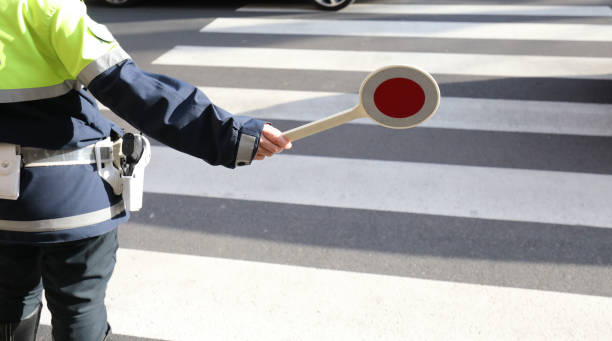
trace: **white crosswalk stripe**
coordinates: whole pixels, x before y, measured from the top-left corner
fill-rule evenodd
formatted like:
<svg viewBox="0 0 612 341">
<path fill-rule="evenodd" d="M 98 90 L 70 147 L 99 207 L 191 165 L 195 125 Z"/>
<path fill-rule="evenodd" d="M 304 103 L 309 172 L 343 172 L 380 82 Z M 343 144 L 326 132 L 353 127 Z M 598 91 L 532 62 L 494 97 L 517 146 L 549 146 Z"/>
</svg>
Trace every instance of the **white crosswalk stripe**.
<svg viewBox="0 0 612 341">
<path fill-rule="evenodd" d="M 405 21 L 355 20 L 285 19 L 255 18 L 220 18 L 203 28 L 201 32 L 214 32 L 256 34 L 289 34 L 312 35 L 354 36 L 371 37 L 417 37 L 440 38 L 473 39 L 535 40 L 588 41 L 612 42 L 612 27 L 604 25 L 562 24 L 528 23 L 443 22 Z"/>
<path fill-rule="evenodd" d="M 572 338 L 590 340 L 612 333 L 611 298 L 447 282 L 347 272 L 144 251 L 119 249 L 115 276 L 109 285 L 108 302 L 110 321 L 115 331 L 130 335 L 177 341 L 210 340 L 406 340 L 410 339 L 429 340 L 457 339 L 462 340 L 520 340 L 526 335 L 535 340 Z M 50 323 L 49 314 L 43 314 L 42 323 Z M 145 311 L 148 319 L 142 318 Z"/>
<path fill-rule="evenodd" d="M 401 14 L 412 15 L 475 15 L 498 16 L 544 16 L 593 17 L 601 17 L 612 16 L 612 9 L 608 6 L 579 6 L 527 5 L 513 5 L 509 4 L 499 5 L 476 5 L 454 4 L 450 5 L 400 4 L 357 3 L 342 10 L 342 13 L 377 14 L 384 14 L 397 15 Z M 238 11 L 249 12 L 316 12 L 316 10 L 297 7 L 276 7 L 251 5 L 247 5 L 238 9 Z"/>
<path fill-rule="evenodd" d="M 612 59 L 593 57 L 565 57 L 468 54 L 448 53 L 393 52 L 322 50 L 296 49 L 187 46 L 177 46 L 154 60 L 152 64 L 224 67 L 235 67 L 277 69 L 345 71 L 369 72 L 388 65 L 402 65 L 409 64 L 427 70 L 431 73 L 458 75 L 472 75 L 502 77 L 560 77 L 592 79 L 612 79 L 612 73 L 601 73 L 601 70 L 612 70 Z"/>
<path fill-rule="evenodd" d="M 498 286 L 467 283 L 432 280 L 433 276 L 392 276 L 275 264 L 273 260 L 247 261 L 120 248 L 117 269 L 108 292 L 109 319 L 116 333 L 156 339 L 181 340 L 523 340 L 556 340 L 595 339 L 612 334 L 612 295 L 597 296 L 587 289 L 548 291 L 537 286 L 520 289 L 509 280 Z M 504 96 L 480 98 L 474 93 L 443 94 L 438 113 L 417 130 L 436 136 L 461 132 L 462 136 L 496 134 L 516 142 L 489 154 L 499 156 L 476 166 L 468 161 L 419 162 L 397 156 L 361 158 L 339 155 L 313 156 L 286 153 L 235 171 L 204 165 L 201 160 L 155 145 L 145 185 L 146 194 L 172 198 L 208 198 L 244 202 L 267 211 L 272 204 L 331 209 L 330 219 L 346 210 L 394 215 L 392 227 L 412 228 L 403 217 L 417 216 L 485 222 L 483 230 L 492 230 L 501 222 L 537 229 L 610 231 L 612 227 L 612 174 L 578 167 L 588 158 L 574 158 L 572 171 L 559 171 L 558 165 L 541 163 L 542 168 L 498 166 L 497 162 L 528 138 L 566 140 L 576 144 L 601 143 L 612 136 L 612 103 L 590 103 L 574 98 L 537 98 L 529 100 Z M 571 6 L 512 4 L 380 4 L 371 2 L 355 4 L 338 13 L 321 13 L 290 5 L 248 5 L 239 9 L 240 17 L 214 19 L 196 34 L 220 39 L 212 45 L 189 42 L 171 48 L 154 59 L 153 66 L 179 66 L 195 74 L 201 69 L 240 68 L 257 75 L 294 71 L 306 80 L 310 74 L 325 71 L 366 72 L 391 64 L 413 64 L 454 83 L 466 79 L 535 82 L 580 81 L 584 84 L 601 84 L 612 80 L 612 60 L 604 50 L 590 57 L 588 51 L 572 51 L 564 55 L 508 51 L 526 42 L 593 47 L 612 42 L 612 25 L 600 23 L 612 15 L 610 6 Z M 338 91 L 310 91 L 277 85 L 277 89 L 225 85 L 219 80 L 202 77 L 199 87 L 217 104 L 230 112 L 283 123 L 313 121 L 357 104 L 357 94 Z M 308 48 L 310 39 L 349 39 L 388 39 L 415 38 L 465 40 L 466 44 L 510 41 L 510 47 L 495 53 L 468 53 L 439 49 L 435 52 L 403 46 L 396 51 L 354 50 L 344 45 L 330 48 Z M 497 271 L 496 263 L 507 262 L 518 268 L 532 268 L 521 257 L 500 260 L 479 257 L 476 248 L 460 255 L 475 258 L 470 274 L 489 271 L 494 278 L 508 276 Z M 594 273 L 610 266 L 604 260 L 594 264 L 567 259 L 534 259 L 563 269 L 570 266 L 583 267 Z M 380 129 L 367 119 L 359 119 L 349 125 L 341 143 L 351 144 L 349 132 Z M 289 47 L 270 43 L 253 46 L 253 40 L 280 35 L 303 42 Z M 410 15 L 467 16 L 460 18 L 406 20 Z M 521 239 L 521 252 L 529 253 L 534 244 L 532 233 Z M 299 238 L 287 243 L 300 254 L 305 252 Z M 315 244 L 326 250 L 317 258 L 333 257 L 332 246 Z M 227 234 L 247 244 L 259 237 Z M 402 141 L 372 141 L 380 144 L 380 154 L 388 153 L 386 144 Z M 395 250 L 363 250 L 363 258 L 369 253 L 400 253 Z M 433 250 L 425 256 L 435 258 L 453 257 Z M 549 149 L 544 148 L 524 159 L 543 157 Z M 417 252 L 406 256 L 407 263 L 423 257 Z M 223 39 L 236 36 L 243 38 L 224 45 Z M 558 88 L 542 86 L 542 92 L 554 92 Z M 248 259 L 248 249 L 235 258 Z M 443 148 L 460 150 L 464 146 L 448 145 Z M 592 151 L 604 155 L 599 144 Z M 41 322 L 51 323 L 47 312 Z M 505 15 L 513 20 L 499 22 Z"/>
<path fill-rule="evenodd" d="M 318 206 L 323 202 L 325 206 L 399 212 L 572 225 L 581 225 L 612 228 L 612 213 L 606 199 L 612 196 L 612 176 L 587 174 L 445 165 L 417 163 L 313 157 L 289 155 L 280 155 L 263 163 L 232 172 L 217 168 L 203 166 L 200 160 L 186 156 L 165 147 L 155 147 L 153 151 L 157 159 L 152 161 L 150 174 L 152 178 L 169 180 L 149 182 L 145 185 L 145 191 L 151 192 L 287 203 Z M 343 180 L 348 176 L 351 180 L 351 187 L 347 188 Z M 163 167 L 170 163 L 175 164 L 173 168 Z M 213 184 L 204 179 L 217 179 Z M 259 179 L 255 184 L 251 179 Z"/>
</svg>

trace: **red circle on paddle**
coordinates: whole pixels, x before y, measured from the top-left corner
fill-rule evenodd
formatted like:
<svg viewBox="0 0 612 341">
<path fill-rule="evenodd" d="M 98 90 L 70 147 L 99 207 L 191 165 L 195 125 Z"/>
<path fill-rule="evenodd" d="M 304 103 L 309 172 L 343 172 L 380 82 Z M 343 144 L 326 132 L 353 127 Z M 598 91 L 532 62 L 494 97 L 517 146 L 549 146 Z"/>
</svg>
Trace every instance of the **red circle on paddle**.
<svg viewBox="0 0 612 341">
<path fill-rule="evenodd" d="M 404 118 L 409 117 L 419 112 L 425 103 L 425 92 L 418 83 L 406 78 L 391 78 L 381 83 L 376 89 L 374 93 L 374 103 L 380 112 L 387 116 L 395 118 Z"/>
</svg>

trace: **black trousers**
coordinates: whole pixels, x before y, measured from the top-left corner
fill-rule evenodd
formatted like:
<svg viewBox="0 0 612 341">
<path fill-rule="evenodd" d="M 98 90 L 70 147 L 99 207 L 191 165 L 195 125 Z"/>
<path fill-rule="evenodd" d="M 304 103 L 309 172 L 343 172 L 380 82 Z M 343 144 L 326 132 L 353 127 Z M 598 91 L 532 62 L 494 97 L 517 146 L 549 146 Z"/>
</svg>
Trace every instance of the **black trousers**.
<svg viewBox="0 0 612 341">
<path fill-rule="evenodd" d="M 106 234 L 92 238 L 65 243 L 34 245 L 12 244 L 0 244 L 0 322 L 14 322 L 19 321 L 34 312 L 41 300 L 41 295 L 44 287 L 46 300 L 52 316 L 52 332 L 56 341 L 101 341 L 107 332 L 107 315 L 104 301 L 107 285 L 115 266 L 118 243 L 116 229 Z"/>
</svg>

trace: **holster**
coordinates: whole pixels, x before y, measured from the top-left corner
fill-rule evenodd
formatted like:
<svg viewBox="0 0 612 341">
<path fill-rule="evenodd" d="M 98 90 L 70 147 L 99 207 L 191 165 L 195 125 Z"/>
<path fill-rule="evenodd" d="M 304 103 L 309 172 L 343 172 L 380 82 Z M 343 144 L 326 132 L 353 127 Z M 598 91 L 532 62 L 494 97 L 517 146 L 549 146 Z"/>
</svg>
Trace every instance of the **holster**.
<svg viewBox="0 0 612 341">
<path fill-rule="evenodd" d="M 21 156 L 19 154 L 19 148 L 17 145 L 5 143 L 0 143 L 0 199 L 16 200 L 19 196 L 20 182 Z"/>
</svg>

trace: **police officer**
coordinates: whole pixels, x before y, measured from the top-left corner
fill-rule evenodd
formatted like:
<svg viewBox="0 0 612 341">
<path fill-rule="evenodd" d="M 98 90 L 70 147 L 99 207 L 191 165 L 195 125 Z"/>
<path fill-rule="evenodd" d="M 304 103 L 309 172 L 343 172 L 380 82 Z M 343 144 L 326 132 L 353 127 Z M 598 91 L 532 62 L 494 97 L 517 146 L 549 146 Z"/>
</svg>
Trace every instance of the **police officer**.
<svg viewBox="0 0 612 341">
<path fill-rule="evenodd" d="M 0 187 L 8 191 L 0 201 L 0 340 L 33 341 L 41 312 L 41 294 L 44 287 L 52 319 L 52 333 L 55 340 L 101 341 L 110 334 L 104 302 L 106 287 L 114 267 L 117 244 L 117 226 L 129 218 L 114 182 L 101 176 L 102 161 L 115 160 L 122 131 L 99 113 L 96 103 L 83 88 L 118 115 L 148 135 L 169 146 L 213 164 L 230 168 L 250 164 L 253 159 L 261 160 L 291 146 L 278 130 L 256 119 L 232 115 L 215 105 L 194 86 L 167 76 L 148 73 L 140 69 L 106 29 L 88 17 L 85 6 L 80 0 L 1 0 L 0 5 Z M 104 149 L 98 146 L 102 140 L 112 142 Z M 21 160 L 17 168 L 10 165 L 14 160 Z M 12 188 L 18 189 L 18 196 L 10 193 Z"/>
</svg>

